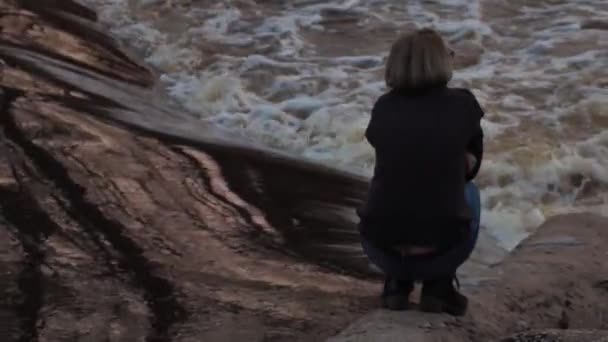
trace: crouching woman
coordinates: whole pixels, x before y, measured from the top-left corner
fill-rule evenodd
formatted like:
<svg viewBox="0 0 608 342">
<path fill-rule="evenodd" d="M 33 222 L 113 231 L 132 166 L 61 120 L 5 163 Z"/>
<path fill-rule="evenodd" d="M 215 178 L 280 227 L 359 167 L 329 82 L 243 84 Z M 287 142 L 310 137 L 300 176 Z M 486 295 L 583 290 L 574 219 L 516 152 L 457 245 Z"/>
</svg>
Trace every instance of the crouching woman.
<svg viewBox="0 0 608 342">
<path fill-rule="evenodd" d="M 480 202 L 478 190 L 472 181 L 480 169 L 483 151 L 483 134 L 480 122 L 484 114 L 474 95 L 469 90 L 447 87 L 452 75 L 452 60 L 454 55 L 437 32 L 426 28 L 400 37 L 392 46 L 385 69 L 385 79 L 388 89 L 374 104 L 365 137 L 375 150 L 376 162 L 366 204 L 359 210 L 362 245 L 366 254 L 385 274 L 384 290 L 382 296 L 384 305 L 389 309 L 403 310 L 408 308 L 408 299 L 416 281 L 423 282 L 419 309 L 429 312 L 444 312 L 455 315 L 464 315 L 469 300 L 455 288 L 456 271 L 471 255 L 477 240 L 480 216 Z"/>
</svg>

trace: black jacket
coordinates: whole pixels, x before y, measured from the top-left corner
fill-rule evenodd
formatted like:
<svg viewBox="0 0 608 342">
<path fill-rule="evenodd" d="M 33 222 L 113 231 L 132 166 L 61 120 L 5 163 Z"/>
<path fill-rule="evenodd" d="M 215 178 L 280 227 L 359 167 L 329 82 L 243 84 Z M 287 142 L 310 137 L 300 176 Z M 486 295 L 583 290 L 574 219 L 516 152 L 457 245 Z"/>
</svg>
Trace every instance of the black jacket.
<svg viewBox="0 0 608 342">
<path fill-rule="evenodd" d="M 381 244 L 446 245 L 459 238 L 471 218 L 471 213 L 465 202 L 464 193 L 465 182 L 474 178 L 479 171 L 483 153 L 483 134 L 480 122 L 484 114 L 474 95 L 469 90 L 448 88 L 444 86 L 414 94 L 392 91 L 381 96 L 374 105 L 365 137 L 375 149 L 376 163 L 367 201 L 359 211 L 361 232 L 364 237 Z M 472 153 L 477 159 L 477 163 L 471 172 L 467 173 L 466 152 Z"/>
</svg>

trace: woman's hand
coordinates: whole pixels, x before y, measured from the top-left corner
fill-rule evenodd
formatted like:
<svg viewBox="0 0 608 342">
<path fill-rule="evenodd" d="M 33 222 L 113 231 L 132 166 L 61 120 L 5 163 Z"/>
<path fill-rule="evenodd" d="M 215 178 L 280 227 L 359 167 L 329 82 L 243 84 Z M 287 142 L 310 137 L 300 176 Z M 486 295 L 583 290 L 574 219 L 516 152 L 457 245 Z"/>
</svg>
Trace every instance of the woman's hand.
<svg viewBox="0 0 608 342">
<path fill-rule="evenodd" d="M 393 247 L 403 256 L 411 256 L 424 255 L 432 253 L 436 250 L 432 247 L 416 246 L 405 245 L 403 246 L 399 246 Z"/>
<path fill-rule="evenodd" d="M 472 171 L 474 168 L 477 162 L 477 161 L 476 157 L 472 154 L 470 153 L 466 153 L 467 169 L 467 173 Z"/>
</svg>

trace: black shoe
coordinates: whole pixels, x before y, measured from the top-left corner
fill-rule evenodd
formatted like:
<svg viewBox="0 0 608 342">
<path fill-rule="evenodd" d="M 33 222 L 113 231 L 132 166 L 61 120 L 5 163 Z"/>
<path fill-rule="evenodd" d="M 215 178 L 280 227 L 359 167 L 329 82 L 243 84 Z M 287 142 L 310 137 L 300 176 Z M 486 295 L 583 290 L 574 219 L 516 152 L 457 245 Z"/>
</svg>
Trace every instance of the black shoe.
<svg viewBox="0 0 608 342">
<path fill-rule="evenodd" d="M 445 277 L 427 281 L 424 282 L 420 302 L 420 310 L 425 312 L 438 313 L 444 312 L 456 316 L 461 316 L 466 313 L 468 305 L 468 298 L 462 294 L 456 289 L 460 287 L 457 277 L 453 276 L 454 277 Z M 456 283 L 457 287 L 454 287 L 454 282 Z"/>
<path fill-rule="evenodd" d="M 383 308 L 384 307 L 390 310 L 399 311 L 407 310 L 409 307 L 409 296 L 412 291 L 414 287 L 414 281 L 404 281 L 395 279 L 390 277 L 386 277 L 383 290 L 382 297 Z"/>
</svg>

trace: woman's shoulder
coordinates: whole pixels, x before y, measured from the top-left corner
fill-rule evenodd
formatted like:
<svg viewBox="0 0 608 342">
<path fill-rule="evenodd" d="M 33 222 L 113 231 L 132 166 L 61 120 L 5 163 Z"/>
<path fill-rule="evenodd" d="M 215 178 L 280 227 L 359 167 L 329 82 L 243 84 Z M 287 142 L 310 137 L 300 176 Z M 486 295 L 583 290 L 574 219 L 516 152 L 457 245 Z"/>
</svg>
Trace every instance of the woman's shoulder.
<svg viewBox="0 0 608 342">
<path fill-rule="evenodd" d="M 476 98 L 474 94 L 470 89 L 466 88 L 448 88 L 448 94 L 455 96 L 461 97 L 465 99 L 472 99 L 476 100 Z"/>
<path fill-rule="evenodd" d="M 387 91 L 379 96 L 374 103 L 372 112 L 377 111 L 379 111 L 388 106 L 390 107 L 393 102 L 394 102 L 395 98 L 395 94 L 391 91 Z"/>
<path fill-rule="evenodd" d="M 400 92 L 396 90 L 390 90 L 380 95 L 375 102 L 375 107 L 383 106 L 397 101 L 404 104 L 403 100 L 410 99 L 416 101 L 432 99 L 433 102 L 439 97 L 448 97 L 463 101 L 467 103 L 472 103 L 477 104 L 477 100 L 473 92 L 466 88 L 439 87 L 425 91 L 408 93 L 406 92 Z"/>
<path fill-rule="evenodd" d="M 383 93 L 379 96 L 377 97 L 376 102 L 377 104 L 385 102 L 391 101 L 391 99 L 395 98 L 396 95 L 394 91 L 392 90 L 390 90 Z"/>
<path fill-rule="evenodd" d="M 455 97 L 462 101 L 466 104 L 468 108 L 472 108 L 473 111 L 477 116 L 482 117 L 484 116 L 484 112 L 479 103 L 476 97 L 473 92 L 469 89 L 465 88 L 449 88 L 448 90 L 451 96 Z"/>
</svg>

